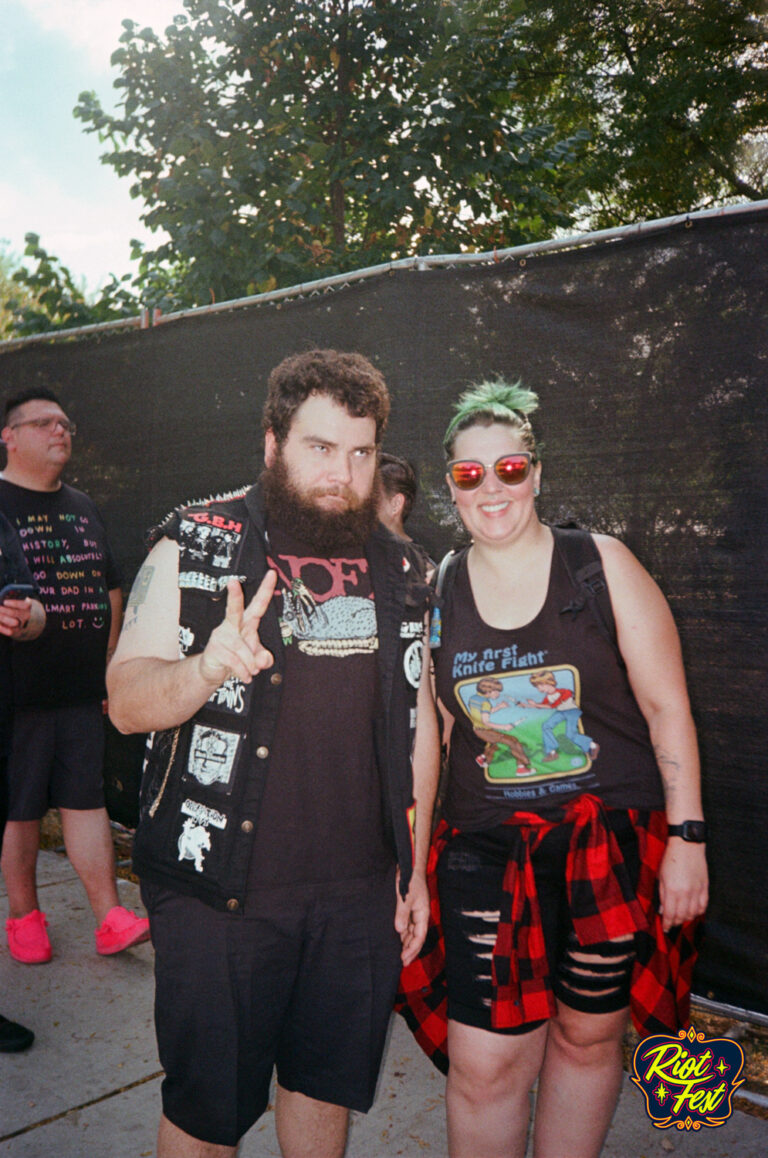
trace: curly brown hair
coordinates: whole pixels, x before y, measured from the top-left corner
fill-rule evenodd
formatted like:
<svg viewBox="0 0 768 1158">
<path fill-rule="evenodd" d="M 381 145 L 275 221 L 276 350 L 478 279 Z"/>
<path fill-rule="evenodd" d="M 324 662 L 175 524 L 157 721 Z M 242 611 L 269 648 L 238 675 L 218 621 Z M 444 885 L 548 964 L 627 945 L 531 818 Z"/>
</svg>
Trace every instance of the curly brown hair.
<svg viewBox="0 0 768 1158">
<path fill-rule="evenodd" d="M 305 353 L 289 356 L 272 371 L 268 380 L 268 391 L 262 419 L 263 429 L 272 431 L 278 443 L 282 444 L 288 435 L 294 415 L 301 404 L 312 394 L 328 395 L 355 417 L 373 417 L 376 425 L 376 445 L 380 444 L 386 427 L 390 409 L 389 393 L 382 374 L 363 355 L 327 349 L 317 349 Z"/>
</svg>

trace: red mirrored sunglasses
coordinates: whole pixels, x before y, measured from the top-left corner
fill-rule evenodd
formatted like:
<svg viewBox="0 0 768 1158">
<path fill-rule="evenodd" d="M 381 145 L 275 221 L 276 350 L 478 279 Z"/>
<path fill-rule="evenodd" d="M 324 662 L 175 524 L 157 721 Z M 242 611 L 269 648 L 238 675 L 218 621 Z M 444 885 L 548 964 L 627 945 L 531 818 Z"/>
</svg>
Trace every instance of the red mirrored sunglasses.
<svg viewBox="0 0 768 1158">
<path fill-rule="evenodd" d="M 455 486 L 461 490 L 472 490 L 481 485 L 486 474 L 486 470 L 493 470 L 497 478 L 506 485 L 518 485 L 528 477 L 531 467 L 536 461 L 535 456 L 529 452 L 519 452 L 512 454 L 502 455 L 494 463 L 487 466 L 477 460 L 454 460 L 448 463 L 448 469 Z"/>
</svg>

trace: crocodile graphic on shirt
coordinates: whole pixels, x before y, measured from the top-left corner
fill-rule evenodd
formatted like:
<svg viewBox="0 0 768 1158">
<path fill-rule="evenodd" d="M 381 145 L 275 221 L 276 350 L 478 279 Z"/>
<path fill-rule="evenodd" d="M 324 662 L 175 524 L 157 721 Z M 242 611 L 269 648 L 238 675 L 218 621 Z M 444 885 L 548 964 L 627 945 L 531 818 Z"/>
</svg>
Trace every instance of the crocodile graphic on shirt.
<svg viewBox="0 0 768 1158">
<path fill-rule="evenodd" d="M 370 653 L 378 648 L 374 602 L 370 599 L 353 596 L 335 596 L 319 604 L 301 580 L 294 580 L 290 589 L 283 589 L 283 606 L 280 623 L 283 640 L 286 644 L 295 642 L 301 651 L 313 655 L 329 655 L 341 657 L 357 653 Z"/>
</svg>

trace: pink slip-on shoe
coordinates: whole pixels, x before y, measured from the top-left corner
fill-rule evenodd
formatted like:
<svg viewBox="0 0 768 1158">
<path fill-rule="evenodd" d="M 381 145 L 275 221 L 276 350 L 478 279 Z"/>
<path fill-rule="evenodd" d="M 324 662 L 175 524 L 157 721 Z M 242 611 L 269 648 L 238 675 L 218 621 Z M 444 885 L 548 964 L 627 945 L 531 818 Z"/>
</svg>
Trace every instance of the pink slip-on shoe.
<svg viewBox="0 0 768 1158">
<path fill-rule="evenodd" d="M 96 951 L 102 955 L 109 955 L 118 953 L 129 947 L 144 942 L 150 938 L 148 918 L 142 918 L 121 906 L 115 906 L 107 914 L 103 922 L 95 931 Z"/>
<path fill-rule="evenodd" d="M 9 918 L 6 922 L 7 943 L 12 957 L 21 963 L 45 963 L 52 959 L 52 947 L 46 931 L 47 922 L 46 915 L 39 910 L 34 910 L 22 918 L 14 919 Z"/>
</svg>

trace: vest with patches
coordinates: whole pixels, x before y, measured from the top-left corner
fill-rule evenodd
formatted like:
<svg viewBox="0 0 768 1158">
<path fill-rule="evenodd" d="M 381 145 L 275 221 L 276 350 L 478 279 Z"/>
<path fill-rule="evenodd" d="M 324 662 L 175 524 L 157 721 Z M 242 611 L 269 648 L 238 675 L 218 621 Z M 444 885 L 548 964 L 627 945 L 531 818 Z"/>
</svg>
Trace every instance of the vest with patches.
<svg viewBox="0 0 768 1158">
<path fill-rule="evenodd" d="M 178 727 L 149 735 L 141 790 L 139 823 L 134 840 L 134 869 L 140 877 L 194 896 L 217 908 L 241 912 L 247 887 L 249 865 L 277 721 L 285 663 L 280 627 L 273 600 L 260 624 L 260 640 L 273 653 L 274 665 L 247 685 L 233 677 L 220 686 L 190 720 Z M 382 806 L 387 837 L 399 862 L 404 896 L 413 866 L 411 753 L 415 721 L 416 696 L 421 666 L 422 628 L 429 594 L 409 547 L 379 525 L 365 546 L 375 597 L 382 712 L 374 722 L 374 741 L 383 795 Z M 234 576 L 243 583 L 246 605 L 266 572 L 268 547 L 259 490 L 251 488 L 229 499 L 191 505 L 172 513 L 151 535 L 151 542 L 166 536 L 179 543 L 180 656 L 202 653 L 211 633 L 224 617 L 227 581 Z"/>
</svg>

